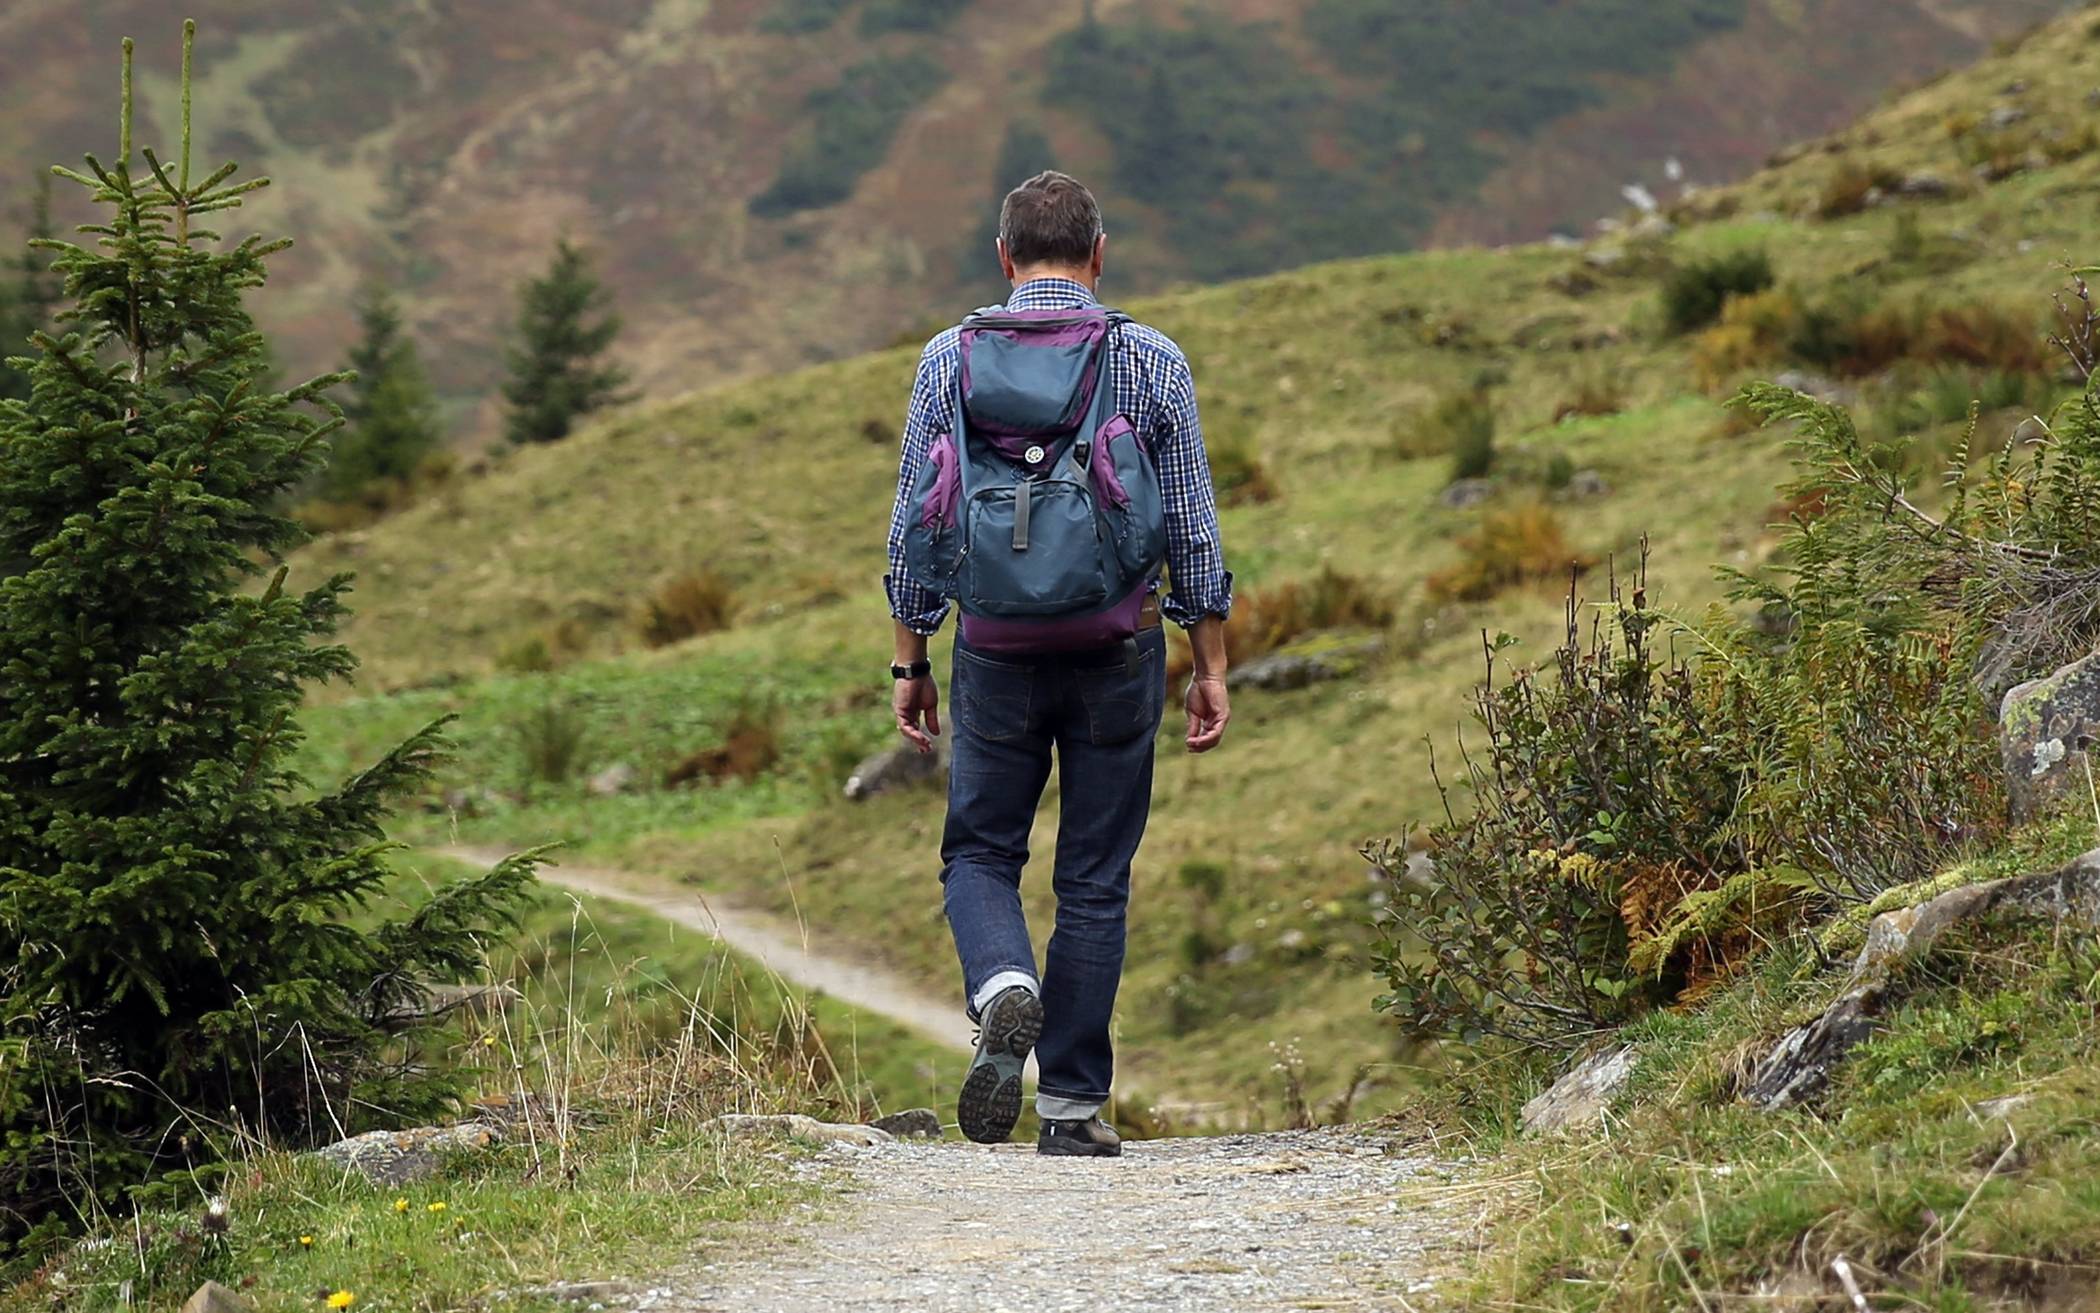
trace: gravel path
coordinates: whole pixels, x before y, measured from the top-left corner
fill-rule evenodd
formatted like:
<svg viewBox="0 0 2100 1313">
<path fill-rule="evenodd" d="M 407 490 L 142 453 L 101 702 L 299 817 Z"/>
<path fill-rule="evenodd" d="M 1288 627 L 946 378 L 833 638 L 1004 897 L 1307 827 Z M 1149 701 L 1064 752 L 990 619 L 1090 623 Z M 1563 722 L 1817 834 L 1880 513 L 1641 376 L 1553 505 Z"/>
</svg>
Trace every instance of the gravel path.
<svg viewBox="0 0 2100 1313">
<path fill-rule="evenodd" d="M 1377 1140 L 1343 1130 L 1131 1142 L 1118 1160 L 1041 1159 L 1031 1147 L 902 1142 L 869 1148 L 838 1145 L 797 1166 L 843 1196 L 816 1209 L 812 1220 L 734 1260 L 713 1262 L 650 1283 L 627 1306 L 656 1313 L 1051 1313 L 1104 1310 L 1138 1313 L 1214 1313 L 1265 1308 L 1409 1310 L 1437 1272 L 1462 1261 L 1466 1227 L 1430 1190 L 1450 1169 L 1427 1159 L 1390 1154 Z"/>
</svg>

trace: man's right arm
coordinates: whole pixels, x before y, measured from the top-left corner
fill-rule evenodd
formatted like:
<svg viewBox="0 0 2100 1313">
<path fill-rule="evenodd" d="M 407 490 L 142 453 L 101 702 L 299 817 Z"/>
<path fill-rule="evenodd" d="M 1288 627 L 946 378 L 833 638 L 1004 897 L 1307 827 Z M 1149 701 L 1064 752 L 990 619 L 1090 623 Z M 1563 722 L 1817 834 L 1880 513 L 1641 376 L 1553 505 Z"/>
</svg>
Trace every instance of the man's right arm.
<svg viewBox="0 0 2100 1313">
<path fill-rule="evenodd" d="M 897 491 L 887 543 L 888 571 L 884 581 L 893 620 L 893 664 L 907 668 L 927 657 L 927 637 L 938 629 L 947 612 L 949 604 L 910 576 L 905 563 L 904 543 L 911 489 L 938 433 L 949 425 L 949 370 L 945 365 L 947 354 L 936 340 L 922 355 L 902 435 Z M 940 735 L 938 682 L 930 674 L 893 681 L 893 712 L 898 730 L 921 752 L 932 752 L 932 739 Z"/>
</svg>

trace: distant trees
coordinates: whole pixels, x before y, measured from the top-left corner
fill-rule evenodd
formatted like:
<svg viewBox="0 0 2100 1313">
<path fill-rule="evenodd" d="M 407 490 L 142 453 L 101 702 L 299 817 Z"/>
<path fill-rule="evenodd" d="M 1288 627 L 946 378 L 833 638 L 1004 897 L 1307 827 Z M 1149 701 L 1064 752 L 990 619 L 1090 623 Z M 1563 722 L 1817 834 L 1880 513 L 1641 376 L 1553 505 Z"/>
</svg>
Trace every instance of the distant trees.
<svg viewBox="0 0 2100 1313">
<path fill-rule="evenodd" d="M 252 237 L 229 246 L 193 221 L 235 206 L 261 182 L 234 183 L 232 164 L 192 181 L 185 76 L 181 151 L 140 168 L 131 148 L 130 42 L 126 41 L 121 149 L 114 163 L 69 173 L 105 213 L 94 245 L 58 244 L 55 265 L 79 296 L 67 334 L 37 340 L 32 401 L 0 401 L 0 559 L 24 562 L 0 584 L 0 1001 L 0 1262 L 126 1200 L 127 1188 L 171 1171 L 193 1172 L 191 1191 L 230 1144 L 295 1145 L 442 1108 L 456 1091 L 451 1078 L 418 1059 L 413 1034 L 426 981 L 459 978 L 478 959 L 477 937 L 503 924 L 532 877 L 529 858 L 439 889 L 403 916 L 370 905 L 393 875 L 383 829 L 394 801 L 424 784 L 446 745 L 439 722 L 416 733 L 335 788 L 314 788 L 294 768 L 304 687 L 350 673 L 354 657 L 329 639 L 345 613 L 346 575 L 292 591 L 280 558 L 304 536 L 278 509 L 286 493 L 316 473 L 338 419 L 328 396 L 341 374 L 275 390 L 263 339 L 242 304 L 282 244 Z"/>
<path fill-rule="evenodd" d="M 969 239 L 960 264 L 960 272 L 965 283 L 985 283 L 998 277 L 993 246 L 999 235 L 999 211 L 1008 192 L 1037 173 L 1056 167 L 1051 146 L 1041 129 L 1033 122 L 1017 119 L 1008 124 L 995 168 L 991 202 L 986 213 Z"/>
<path fill-rule="evenodd" d="M 343 405 L 346 428 L 336 444 L 324 484 L 327 495 L 339 501 L 353 497 L 379 484 L 406 482 L 442 440 L 434 396 L 414 342 L 405 335 L 397 301 L 385 288 L 373 284 L 361 295 L 356 307 L 361 335 L 345 363 L 355 374 Z"/>
<path fill-rule="evenodd" d="M 629 375 L 602 358 L 621 330 L 621 319 L 609 307 L 610 295 L 593 271 L 585 251 L 563 238 L 546 273 L 528 283 L 521 292 L 515 342 L 508 355 L 509 378 L 502 391 L 509 408 L 505 431 L 512 442 L 520 444 L 556 441 L 566 436 L 580 417 L 620 399 Z"/>
<path fill-rule="evenodd" d="M 48 271 L 48 257 L 24 243 L 0 268 L 0 400 L 28 398 L 30 375 L 5 363 L 10 358 L 20 358 L 27 352 L 30 333 L 51 326 L 59 291 L 57 279 Z M 50 238 L 52 230 L 50 216 L 50 174 L 41 174 L 32 196 L 28 239 Z"/>
</svg>

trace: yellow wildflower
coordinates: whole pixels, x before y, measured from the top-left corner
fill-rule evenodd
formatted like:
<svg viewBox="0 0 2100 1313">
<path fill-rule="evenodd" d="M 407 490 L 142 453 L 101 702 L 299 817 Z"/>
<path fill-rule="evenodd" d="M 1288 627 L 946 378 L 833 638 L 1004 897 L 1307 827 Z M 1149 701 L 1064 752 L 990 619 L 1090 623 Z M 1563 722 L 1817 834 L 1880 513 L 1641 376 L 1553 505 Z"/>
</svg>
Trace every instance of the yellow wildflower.
<svg viewBox="0 0 2100 1313">
<path fill-rule="evenodd" d="M 446 1210 L 447 1204 L 442 1201 L 434 1201 L 425 1206 L 427 1211 L 433 1214 L 441 1213 Z"/>
<path fill-rule="evenodd" d="M 397 1214 L 406 1212 L 409 1208 L 409 1201 L 404 1197 L 395 1199 L 393 1207 Z"/>
<path fill-rule="evenodd" d="M 314 1237 L 310 1234 L 303 1234 L 298 1237 L 298 1242 L 302 1248 L 311 1248 L 314 1243 Z"/>
<path fill-rule="evenodd" d="M 496 1039 L 494 1035 L 489 1035 L 484 1037 L 483 1043 L 485 1047 L 493 1047 L 496 1043 Z"/>
<path fill-rule="evenodd" d="M 328 1296 L 326 1305 L 333 1309 L 345 1309 L 351 1306 L 355 1301 L 356 1297 L 353 1292 L 346 1290 L 338 1290 Z"/>
</svg>

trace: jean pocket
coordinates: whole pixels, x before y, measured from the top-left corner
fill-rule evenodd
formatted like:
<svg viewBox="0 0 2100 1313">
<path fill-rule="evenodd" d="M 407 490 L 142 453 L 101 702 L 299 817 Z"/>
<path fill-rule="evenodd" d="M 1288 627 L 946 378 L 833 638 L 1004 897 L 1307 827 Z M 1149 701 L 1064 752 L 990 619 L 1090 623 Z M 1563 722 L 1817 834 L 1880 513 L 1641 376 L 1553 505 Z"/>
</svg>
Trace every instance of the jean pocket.
<svg viewBox="0 0 2100 1313">
<path fill-rule="evenodd" d="M 993 742 L 1011 741 L 1027 734 L 1032 708 L 1035 672 L 1031 667 L 985 659 L 965 650 L 958 650 L 954 683 L 956 715 L 961 726 L 976 737 Z"/>
<path fill-rule="evenodd" d="M 1138 636 L 1139 658 L 1134 675 L 1126 662 L 1074 670 L 1074 678 L 1087 717 L 1089 742 L 1097 746 L 1120 744 L 1156 733 L 1162 717 L 1165 691 L 1164 644 L 1159 630 Z"/>
</svg>

